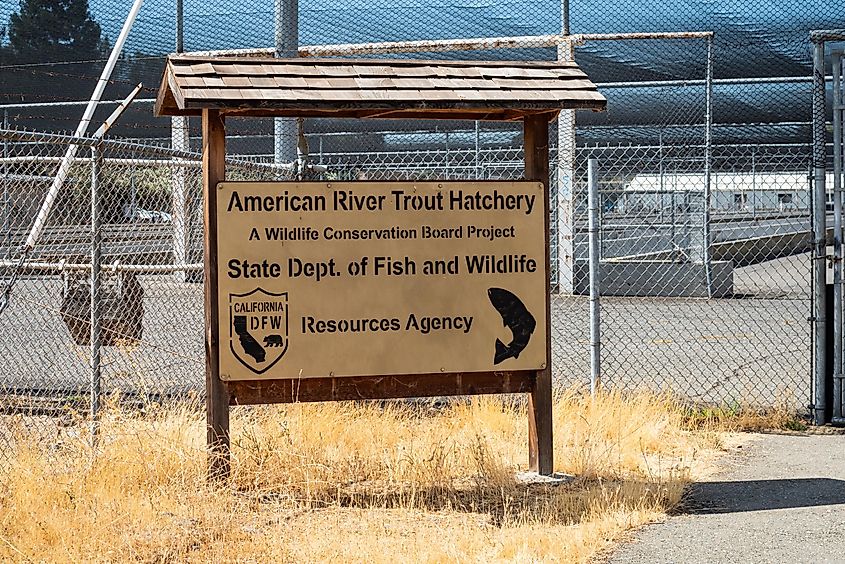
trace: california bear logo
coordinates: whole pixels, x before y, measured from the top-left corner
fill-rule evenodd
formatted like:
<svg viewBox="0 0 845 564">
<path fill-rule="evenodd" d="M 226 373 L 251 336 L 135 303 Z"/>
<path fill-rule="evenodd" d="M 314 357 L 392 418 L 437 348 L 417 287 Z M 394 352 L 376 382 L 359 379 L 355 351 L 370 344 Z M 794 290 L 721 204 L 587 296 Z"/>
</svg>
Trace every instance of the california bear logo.
<svg viewBox="0 0 845 564">
<path fill-rule="evenodd" d="M 288 348 L 288 293 L 271 293 L 259 287 L 244 294 L 229 293 L 230 326 L 229 339 L 230 349 L 236 358 L 254 373 L 261 374 L 267 371 L 283 357 Z"/>
</svg>

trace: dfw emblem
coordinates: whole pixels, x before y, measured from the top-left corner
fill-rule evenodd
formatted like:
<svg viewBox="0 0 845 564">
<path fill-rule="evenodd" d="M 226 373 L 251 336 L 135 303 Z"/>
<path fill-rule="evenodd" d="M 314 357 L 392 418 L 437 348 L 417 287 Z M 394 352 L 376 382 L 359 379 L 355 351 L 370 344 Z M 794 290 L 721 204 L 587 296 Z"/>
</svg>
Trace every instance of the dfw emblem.
<svg viewBox="0 0 845 564">
<path fill-rule="evenodd" d="M 236 358 L 253 372 L 259 374 L 266 372 L 283 357 L 288 347 L 288 293 L 268 293 L 260 287 L 252 291 L 244 294 L 229 293 L 230 326 L 229 339 L 230 349 Z"/>
</svg>

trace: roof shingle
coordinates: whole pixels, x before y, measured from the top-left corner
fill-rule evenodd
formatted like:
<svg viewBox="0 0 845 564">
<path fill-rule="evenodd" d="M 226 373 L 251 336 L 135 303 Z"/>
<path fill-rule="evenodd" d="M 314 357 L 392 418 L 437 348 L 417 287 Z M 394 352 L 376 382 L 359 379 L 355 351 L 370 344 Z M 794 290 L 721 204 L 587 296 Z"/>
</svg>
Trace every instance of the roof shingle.
<svg viewBox="0 0 845 564">
<path fill-rule="evenodd" d="M 168 58 L 155 109 L 157 115 L 199 115 L 202 109 L 216 109 L 235 115 L 306 117 L 352 117 L 511 120 L 538 113 L 555 113 L 563 109 L 605 109 L 606 100 L 583 72 L 572 62 L 520 62 L 426 61 L 402 59 L 311 59 L 217 58 L 172 55 Z"/>
</svg>

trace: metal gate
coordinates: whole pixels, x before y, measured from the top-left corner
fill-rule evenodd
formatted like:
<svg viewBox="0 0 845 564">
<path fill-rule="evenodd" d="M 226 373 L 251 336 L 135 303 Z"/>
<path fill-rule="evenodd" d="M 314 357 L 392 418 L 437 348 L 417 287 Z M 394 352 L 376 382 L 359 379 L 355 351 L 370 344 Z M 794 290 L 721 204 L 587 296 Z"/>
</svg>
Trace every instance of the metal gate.
<svg viewBox="0 0 845 564">
<path fill-rule="evenodd" d="M 845 157 L 843 153 L 843 122 L 845 122 L 845 51 L 833 51 L 831 55 L 832 82 L 833 138 L 833 194 L 834 212 L 833 299 L 834 303 L 833 314 L 833 331 L 834 345 L 833 356 L 832 409 L 832 422 L 836 425 L 845 424 L 843 405 L 843 378 L 843 317 L 843 256 L 843 201 L 843 161 Z"/>
<path fill-rule="evenodd" d="M 810 32 L 810 40 L 814 44 L 813 87 L 813 227 L 814 241 L 813 264 L 813 360 L 813 392 L 812 405 L 815 424 L 820 425 L 831 422 L 835 425 L 845 425 L 843 394 L 845 390 L 843 368 L 843 322 L 845 318 L 843 307 L 843 217 L 843 122 L 845 118 L 845 51 L 836 48 L 838 43 L 845 41 L 845 30 L 818 30 Z M 827 143 L 828 107 L 832 108 L 832 144 Z M 830 49 L 831 79 L 826 76 L 826 47 Z M 828 211 L 833 213 L 833 226 L 826 225 Z M 827 90 L 829 83 L 832 87 L 831 97 L 832 105 L 828 105 Z M 832 179 L 827 175 L 832 167 Z M 831 254 L 828 246 L 831 242 L 833 246 Z"/>
</svg>

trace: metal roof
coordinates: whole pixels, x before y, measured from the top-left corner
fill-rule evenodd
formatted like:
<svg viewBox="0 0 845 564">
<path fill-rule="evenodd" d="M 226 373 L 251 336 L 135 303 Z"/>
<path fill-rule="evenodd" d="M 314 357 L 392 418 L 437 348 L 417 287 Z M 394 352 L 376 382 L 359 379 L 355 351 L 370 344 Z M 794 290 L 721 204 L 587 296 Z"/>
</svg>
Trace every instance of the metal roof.
<svg viewBox="0 0 845 564">
<path fill-rule="evenodd" d="M 217 109 L 228 115 L 255 116 L 390 118 L 511 120 L 534 114 L 548 113 L 551 119 L 561 109 L 605 110 L 606 100 L 578 66 L 570 62 L 526 62 L 434 61 L 399 59 L 283 59 L 244 57 L 221 58 L 171 55 L 167 61 L 155 108 L 156 115 L 199 115 L 203 109 Z"/>
</svg>

